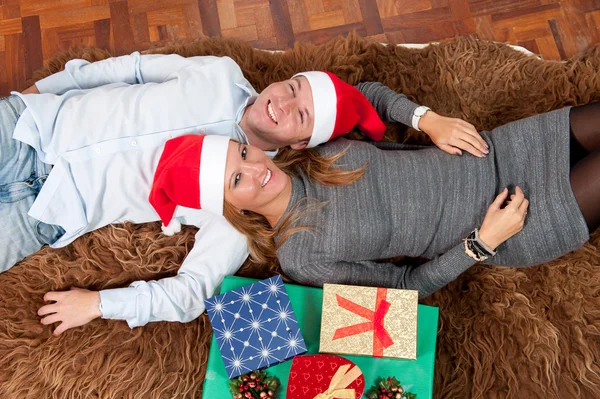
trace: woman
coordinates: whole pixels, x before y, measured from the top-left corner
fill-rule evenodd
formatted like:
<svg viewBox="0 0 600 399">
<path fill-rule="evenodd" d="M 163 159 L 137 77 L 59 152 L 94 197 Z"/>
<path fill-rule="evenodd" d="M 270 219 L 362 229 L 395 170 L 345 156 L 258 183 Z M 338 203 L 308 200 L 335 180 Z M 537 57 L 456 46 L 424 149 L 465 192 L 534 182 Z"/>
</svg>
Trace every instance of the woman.
<svg viewBox="0 0 600 399">
<path fill-rule="evenodd" d="M 398 151 L 381 150 L 368 143 L 338 140 L 305 154 L 293 154 L 273 163 L 257 149 L 235 143 L 230 144 L 225 175 L 225 217 L 248 238 L 251 255 L 259 262 L 272 261 L 276 255 L 284 272 L 298 282 L 321 286 L 324 282 L 418 289 L 422 296 L 429 295 L 457 277 L 476 262 L 519 267 L 539 264 L 556 258 L 581 246 L 600 223 L 600 170 L 600 103 L 570 109 L 566 108 L 514 122 L 482 134 L 491 151 L 487 157 L 454 157 L 434 148 Z M 396 256 L 423 256 L 432 260 L 420 266 L 402 266 L 376 261 Z M 515 188 L 511 196 L 506 186 Z M 478 237 L 470 233 L 478 228 Z"/>
</svg>

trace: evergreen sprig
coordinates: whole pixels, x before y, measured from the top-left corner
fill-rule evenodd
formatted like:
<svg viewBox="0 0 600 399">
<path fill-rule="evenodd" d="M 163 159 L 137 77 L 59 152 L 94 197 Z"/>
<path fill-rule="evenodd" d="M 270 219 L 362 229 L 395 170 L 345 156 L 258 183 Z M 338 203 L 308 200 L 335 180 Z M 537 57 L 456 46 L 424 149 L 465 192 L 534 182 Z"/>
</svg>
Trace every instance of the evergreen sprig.
<svg viewBox="0 0 600 399">
<path fill-rule="evenodd" d="M 257 370 L 241 375 L 229 381 L 229 387 L 234 399 L 276 399 L 274 395 L 280 384 L 279 380 L 275 377 L 270 377 L 265 371 Z"/>
<path fill-rule="evenodd" d="M 366 395 L 368 399 L 416 399 L 417 395 L 409 392 L 405 392 L 402 386 L 398 380 L 394 377 L 387 377 L 386 379 L 382 378 L 378 380 L 376 385 L 372 386 L 367 392 Z"/>
</svg>

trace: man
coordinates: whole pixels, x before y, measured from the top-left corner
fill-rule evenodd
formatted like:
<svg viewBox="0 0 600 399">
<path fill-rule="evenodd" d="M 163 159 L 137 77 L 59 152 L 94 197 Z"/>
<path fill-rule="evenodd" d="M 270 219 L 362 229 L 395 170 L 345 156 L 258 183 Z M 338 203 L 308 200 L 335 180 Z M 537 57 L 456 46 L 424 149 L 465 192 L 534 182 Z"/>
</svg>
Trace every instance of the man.
<svg viewBox="0 0 600 399">
<path fill-rule="evenodd" d="M 259 95 L 244 77 L 238 65 L 227 57 L 182 57 L 175 55 L 144 55 L 134 54 L 93 63 L 80 60 L 69 61 L 63 71 L 42 80 L 22 94 L 38 95 L 19 95 L 23 103 L 13 138 L 33 148 L 43 165 L 53 165 L 52 173 L 38 177 L 43 184 L 28 213 L 33 222 L 55 232 L 50 244 L 54 247 L 63 247 L 85 233 L 113 222 L 130 221 L 141 223 L 158 220 L 141 211 L 147 205 L 138 203 L 133 198 L 136 190 L 152 181 L 152 164 L 157 161 L 157 153 L 144 151 L 173 137 L 191 133 L 224 135 L 267 151 L 287 146 L 298 149 L 319 144 L 311 141 L 315 131 L 315 108 L 313 94 L 315 79 L 302 75 L 270 85 Z M 155 281 L 137 281 L 126 287 L 96 292 L 78 289 L 62 292 L 48 292 L 43 299 L 53 303 L 43 306 L 38 312 L 44 324 L 60 323 L 53 333 L 57 335 L 70 328 L 82 325 L 98 317 L 126 320 L 130 327 L 141 326 L 151 321 L 191 321 L 204 312 L 203 299 L 212 295 L 224 276 L 236 272 L 248 255 L 244 238 L 220 217 L 181 211 L 177 215 L 185 222 L 199 227 L 194 248 L 189 253 L 176 276 Z M 404 96 L 396 106 L 403 122 L 428 133 L 439 147 L 450 153 L 459 153 L 462 148 L 480 157 L 485 151 L 485 145 L 472 126 L 460 120 L 442 117 L 409 101 Z M 127 215 L 117 214 L 111 203 L 128 203 Z M 121 167 L 133 165 L 140 170 L 140 176 L 128 176 Z M 395 112 L 391 108 L 382 116 L 390 118 Z M 15 263 L 28 253 L 15 254 Z M 373 85 L 358 86 L 367 92 Z M 116 179 L 124 190 L 114 188 Z M 101 200 L 95 199 L 99 191 Z"/>
</svg>

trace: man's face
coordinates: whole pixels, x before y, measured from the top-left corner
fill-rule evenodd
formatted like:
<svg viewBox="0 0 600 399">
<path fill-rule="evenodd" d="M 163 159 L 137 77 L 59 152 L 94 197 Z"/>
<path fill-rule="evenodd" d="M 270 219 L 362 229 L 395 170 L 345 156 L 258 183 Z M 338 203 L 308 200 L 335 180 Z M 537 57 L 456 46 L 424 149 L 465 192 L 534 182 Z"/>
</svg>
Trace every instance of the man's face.
<svg viewBox="0 0 600 399">
<path fill-rule="evenodd" d="M 271 150 L 287 146 L 297 149 L 305 148 L 311 137 L 314 125 L 314 109 L 312 91 L 308 81 L 303 75 L 296 78 L 271 84 L 261 93 L 253 104 L 247 107 L 240 124 L 247 136 L 250 144 L 264 150 Z"/>
</svg>

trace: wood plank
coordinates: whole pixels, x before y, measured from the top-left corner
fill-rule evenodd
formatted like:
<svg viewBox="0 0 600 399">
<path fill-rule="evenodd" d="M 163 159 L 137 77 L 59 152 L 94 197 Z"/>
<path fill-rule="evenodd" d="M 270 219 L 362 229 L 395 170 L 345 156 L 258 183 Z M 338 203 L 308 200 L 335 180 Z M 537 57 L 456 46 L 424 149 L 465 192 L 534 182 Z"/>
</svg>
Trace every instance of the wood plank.
<svg viewBox="0 0 600 399">
<path fill-rule="evenodd" d="M 376 1 L 380 16 L 380 18 L 385 18 L 393 16 L 398 15 L 398 11 L 394 0 L 378 0 Z"/>
<path fill-rule="evenodd" d="M 548 21 L 541 20 L 536 23 L 531 25 L 523 26 L 517 26 L 513 28 L 513 30 L 515 37 L 518 41 L 529 41 L 534 40 L 539 37 L 551 36 L 552 34 Z"/>
<path fill-rule="evenodd" d="M 249 7 L 237 8 L 236 6 L 235 10 L 237 25 L 240 26 L 256 25 L 255 12 L 254 7 Z"/>
<path fill-rule="evenodd" d="M 310 42 L 316 44 L 321 44 L 327 42 L 327 41 L 339 36 L 344 36 L 354 31 L 361 36 L 367 36 L 367 30 L 363 23 L 354 23 L 345 25 L 300 33 L 296 35 L 296 40 L 299 42 Z"/>
<path fill-rule="evenodd" d="M 189 39 L 197 39 L 203 37 L 203 29 L 200 11 L 197 5 L 197 2 L 193 2 L 182 8 L 182 12 L 184 16 L 184 26 L 186 37 Z M 134 26 L 134 34 L 135 32 L 135 24 Z"/>
<path fill-rule="evenodd" d="M 278 45 L 282 48 L 289 48 L 293 47 L 295 39 L 291 21 L 290 12 L 286 0 L 271 0 L 270 5 L 270 9 L 272 14 Z"/>
<path fill-rule="evenodd" d="M 60 45 L 60 41 L 59 41 L 57 29 L 46 29 L 42 31 L 42 39 L 43 47 L 42 51 L 44 60 L 48 60 L 52 55 L 61 50 Z"/>
<path fill-rule="evenodd" d="M 198 5 L 200 12 L 201 21 L 204 34 L 210 37 L 215 37 L 221 35 L 221 29 L 216 0 L 198 0 Z"/>
<path fill-rule="evenodd" d="M 267 6 L 261 7 L 254 9 L 255 18 L 256 22 L 258 39 L 263 41 L 268 40 L 273 40 L 273 41 L 277 47 L 277 43 L 275 35 L 275 29 L 273 24 L 273 20 L 268 5 Z"/>
<path fill-rule="evenodd" d="M 557 3 L 518 9 L 505 12 L 492 14 L 492 21 L 496 23 L 507 20 L 522 21 L 525 19 L 538 19 L 547 16 L 553 17 L 562 15 L 561 5 Z"/>
<path fill-rule="evenodd" d="M 5 1 L 4 0 L 4 4 L 2 7 L 2 12 L 0 12 L 0 16 L 4 17 L 3 18 L 3 19 L 7 19 L 18 18 L 23 16 L 21 13 L 21 8 L 19 4 L 12 4 Z M 1 5 L 3 3 L 1 2 L 0 2 Z"/>
<path fill-rule="evenodd" d="M 449 37 L 453 37 L 456 33 L 453 21 L 446 21 L 437 23 L 419 26 L 408 27 L 400 29 L 407 43 L 427 43 L 433 41 L 437 41 Z"/>
<path fill-rule="evenodd" d="M 112 24 L 112 29 L 114 41 L 114 49 L 115 55 L 121 55 L 131 53 L 136 47 L 133 35 L 133 30 L 129 18 L 128 5 L 126 1 L 120 1 L 116 2 L 110 3 L 110 16 Z"/>
<path fill-rule="evenodd" d="M 349 23 L 353 23 L 362 21 L 362 15 L 360 5 L 357 0 L 344 0 L 342 3 L 342 8 L 344 19 L 346 24 Z"/>
<path fill-rule="evenodd" d="M 392 30 L 400 28 L 420 28 L 424 25 L 434 24 L 442 22 L 450 22 L 453 20 L 450 8 L 448 7 L 443 7 L 417 12 L 410 14 L 399 15 L 383 19 L 383 28 Z"/>
<path fill-rule="evenodd" d="M 148 26 L 166 25 L 173 24 L 177 24 L 183 22 L 184 17 L 180 8 L 164 8 L 155 10 L 146 13 Z"/>
<path fill-rule="evenodd" d="M 306 8 L 303 0 L 288 0 L 289 12 L 290 15 L 293 33 L 296 33 L 310 31 L 310 25 Z"/>
<path fill-rule="evenodd" d="M 9 35 L 18 34 L 23 31 L 21 18 L 13 18 L 15 19 L 0 20 L 0 35 Z"/>
<path fill-rule="evenodd" d="M 491 16 L 487 15 L 488 16 L 484 16 L 474 17 L 473 19 L 478 36 L 480 39 L 493 40 L 495 39 L 494 32 L 494 28 L 491 20 Z"/>
<path fill-rule="evenodd" d="M 516 11 L 540 5 L 539 0 L 521 0 L 517 1 L 511 0 L 496 0 L 490 1 L 473 2 L 469 4 L 470 13 L 474 16 L 491 15 L 506 12 Z"/>
<path fill-rule="evenodd" d="M 28 79 L 33 75 L 33 72 L 43 67 L 43 59 L 41 35 L 40 21 L 38 16 L 29 16 L 22 18 L 24 47 L 25 74 Z"/>
<path fill-rule="evenodd" d="M 544 59 L 551 60 L 560 60 L 560 54 L 557 47 L 555 42 L 552 36 L 545 36 L 547 37 L 538 38 L 535 40 L 540 52 L 540 54 Z"/>
<path fill-rule="evenodd" d="M 470 20 L 472 16 L 469 7 L 468 0 L 448 0 L 448 6 L 450 7 L 453 18 L 459 20 L 465 20 L 469 19 Z"/>
<path fill-rule="evenodd" d="M 321 0 L 322 4 L 323 12 L 328 12 L 343 9 L 345 1 L 333 0 Z"/>
<path fill-rule="evenodd" d="M 95 46 L 103 49 L 110 50 L 110 33 L 111 23 L 110 19 L 104 19 L 95 21 L 94 20 L 95 39 Z"/>
<path fill-rule="evenodd" d="M 24 64 L 24 49 L 22 35 L 20 34 L 11 34 L 5 36 L 5 51 L 6 61 L 4 65 L 4 72 L 7 76 L 7 86 L 9 90 L 21 91 L 27 88 L 25 70 L 26 69 L 18 67 Z"/>
<path fill-rule="evenodd" d="M 54 0 L 21 0 L 20 5 L 21 16 L 39 15 L 51 12 L 59 12 L 68 11 L 73 9 L 82 8 L 90 6 L 90 0 L 62 0 L 58 1 Z"/>
<path fill-rule="evenodd" d="M 309 19 L 311 30 L 317 30 L 337 26 L 344 25 L 345 21 L 344 14 L 342 10 L 335 10 L 337 11 L 325 12 L 319 14 L 311 15 Z"/>
<path fill-rule="evenodd" d="M 566 57 L 560 33 L 558 30 L 558 25 L 555 20 L 551 20 L 549 21 L 548 22 L 552 35 L 556 44 L 557 49 L 561 59 Z"/>
<path fill-rule="evenodd" d="M 363 18 L 363 24 L 367 35 L 375 35 L 380 34 L 384 32 L 381 18 L 378 11 L 377 4 L 376 0 L 358 0 Z"/>
<path fill-rule="evenodd" d="M 162 0 L 158 1 L 154 0 L 128 0 L 128 9 L 131 14 L 143 13 L 167 7 L 184 6 L 190 3 L 193 0 Z M 111 2 L 117 1 L 119 0 L 111 0 Z"/>
<path fill-rule="evenodd" d="M 308 15 L 311 16 L 317 14 L 321 14 L 325 12 L 324 6 L 323 5 L 322 0 L 304 0 L 304 1 Z"/>
<path fill-rule="evenodd" d="M 150 35 L 148 21 L 146 13 L 140 13 L 136 14 L 132 14 L 130 17 L 133 36 L 135 43 L 138 43 L 146 47 L 150 44 L 151 40 Z"/>
<path fill-rule="evenodd" d="M 3 35 L 1 36 L 0 37 L 0 53 L 5 51 L 5 39 Z M 0 65 L 2 65 L 1 62 Z M 3 75 L 4 74 L 0 74 L 1 75 Z"/>
<path fill-rule="evenodd" d="M 586 14 L 586 18 L 587 26 L 589 27 L 591 36 L 594 43 L 600 43 L 600 11 L 590 13 Z"/>
<path fill-rule="evenodd" d="M 216 0 L 217 7 L 221 30 L 222 32 L 226 30 L 234 28 L 238 26 L 235 13 L 234 0 Z"/>
<path fill-rule="evenodd" d="M 411 14 L 416 12 L 430 10 L 433 8 L 430 0 L 395 0 L 395 3 L 398 14 L 399 15 Z"/>
<path fill-rule="evenodd" d="M 235 38 L 239 38 L 245 40 L 258 40 L 258 34 L 255 24 L 250 26 L 239 27 L 228 29 L 222 29 L 221 33 L 222 33 L 223 37 Z"/>
<path fill-rule="evenodd" d="M 73 9 L 48 12 L 40 14 L 40 23 L 41 29 L 47 29 L 59 27 L 65 25 L 65 21 L 76 21 L 76 23 L 85 23 L 103 19 L 111 18 L 111 9 L 113 4 L 119 4 L 117 3 L 109 4 L 105 4 L 96 6 L 92 6 Z M 124 12 L 127 17 L 126 2 L 122 2 L 125 6 Z"/>
</svg>

